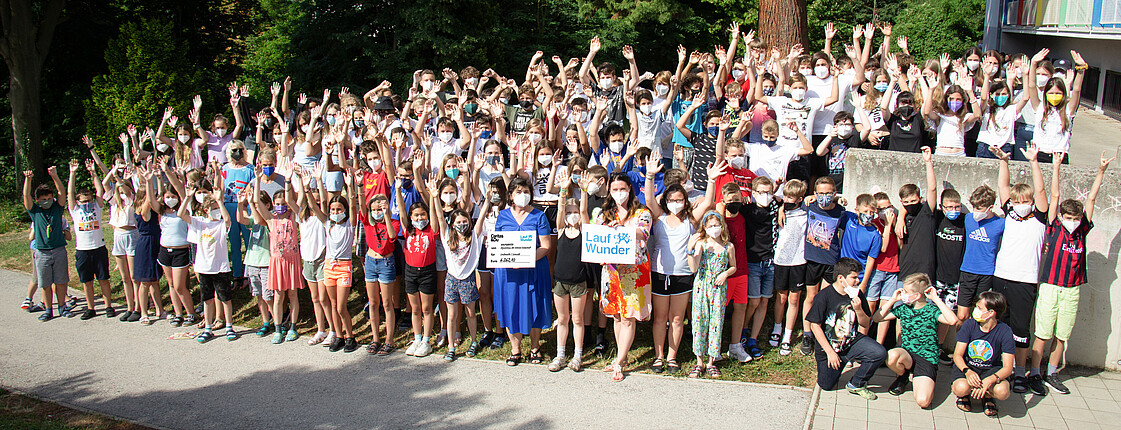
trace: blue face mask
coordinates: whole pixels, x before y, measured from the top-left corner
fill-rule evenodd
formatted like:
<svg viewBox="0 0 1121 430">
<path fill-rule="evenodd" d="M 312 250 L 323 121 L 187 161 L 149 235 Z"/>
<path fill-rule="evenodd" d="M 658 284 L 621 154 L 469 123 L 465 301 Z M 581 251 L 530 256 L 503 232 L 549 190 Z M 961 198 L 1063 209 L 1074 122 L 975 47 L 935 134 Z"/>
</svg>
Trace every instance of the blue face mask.
<svg viewBox="0 0 1121 430">
<path fill-rule="evenodd" d="M 449 178 L 454 180 L 458 177 L 460 173 L 459 169 L 455 168 L 451 168 L 453 169 L 447 169 L 446 168 L 445 173 Z"/>
<path fill-rule="evenodd" d="M 265 166 L 263 167 L 262 168 L 262 173 L 266 176 L 271 176 L 274 172 L 276 167 L 272 166 Z"/>
<path fill-rule="evenodd" d="M 961 214 L 960 210 L 955 210 L 957 211 L 945 211 L 944 213 L 946 218 L 951 221 L 955 220 L 959 218 Z"/>
<path fill-rule="evenodd" d="M 574 184 L 579 184 L 582 178 L 582 176 L 580 175 L 575 175 L 575 174 L 571 176 L 571 179 Z"/>
<path fill-rule="evenodd" d="M 354 120 L 352 121 L 354 128 L 362 128 L 364 125 L 364 120 Z"/>
<path fill-rule="evenodd" d="M 411 178 L 409 179 L 403 179 L 405 178 L 401 179 L 401 186 L 403 189 L 407 189 L 412 188 L 413 184 L 413 180 Z"/>
<path fill-rule="evenodd" d="M 763 95 L 766 96 L 771 97 L 769 96 L 774 96 L 775 90 L 774 88 L 764 88 L 763 91 Z"/>
<path fill-rule="evenodd" d="M 772 147 L 776 145 L 777 143 L 777 139 L 773 139 L 767 140 L 769 139 L 763 139 L 763 143 L 765 143 L 768 147 Z"/>
<path fill-rule="evenodd" d="M 870 214 L 859 214 L 858 216 L 860 224 L 865 225 L 869 225 L 872 221 L 874 219 L 874 215 Z"/>
<path fill-rule="evenodd" d="M 1009 99 L 1009 95 L 996 95 L 998 96 L 993 96 L 993 100 L 995 104 L 999 107 L 1002 107 L 1006 105 Z"/>
<path fill-rule="evenodd" d="M 334 124 L 335 126 L 336 121 L 334 116 L 327 116 L 326 119 L 327 123 L 333 126 Z"/>
<path fill-rule="evenodd" d="M 500 157 L 502 157 L 497 155 L 494 155 L 490 156 L 486 156 L 485 159 L 486 164 L 491 165 L 497 165 L 500 161 Z"/>
<path fill-rule="evenodd" d="M 833 195 L 818 195 L 817 198 L 817 203 L 819 207 L 823 209 L 833 203 Z"/>
<path fill-rule="evenodd" d="M 706 128 L 709 135 L 713 136 L 717 136 L 719 131 L 719 127 L 717 126 L 711 126 Z"/>
<path fill-rule="evenodd" d="M 874 88 L 878 91 L 882 93 L 887 91 L 888 87 L 888 85 L 889 84 L 880 82 L 881 83 L 878 83 L 874 84 Z"/>
<path fill-rule="evenodd" d="M 492 135 L 492 131 L 488 130 L 483 130 L 485 131 L 480 132 L 480 138 L 483 139 L 491 139 Z"/>
</svg>

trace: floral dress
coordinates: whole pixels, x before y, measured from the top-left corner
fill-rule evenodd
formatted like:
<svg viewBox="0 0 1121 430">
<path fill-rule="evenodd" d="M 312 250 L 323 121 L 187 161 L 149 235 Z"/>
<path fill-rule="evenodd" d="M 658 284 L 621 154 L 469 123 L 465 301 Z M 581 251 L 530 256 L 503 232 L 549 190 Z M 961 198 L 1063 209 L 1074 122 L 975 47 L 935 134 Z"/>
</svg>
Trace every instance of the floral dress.
<svg viewBox="0 0 1121 430">
<path fill-rule="evenodd" d="M 283 291 L 303 288 L 302 266 L 299 248 L 299 236 L 297 224 L 293 219 L 292 213 L 290 212 L 282 216 L 276 216 L 268 221 L 268 230 L 271 234 L 270 239 L 270 247 L 271 255 L 269 266 L 268 288 L 275 291 Z"/>
<path fill-rule="evenodd" d="M 617 213 L 602 215 L 604 225 L 612 220 L 619 221 L 620 225 L 635 228 L 636 234 L 636 264 L 631 265 L 619 264 L 605 264 L 602 269 L 601 306 L 605 315 L 618 315 L 622 318 L 632 318 L 642 321 L 649 319 L 651 311 L 651 287 L 650 264 L 647 252 L 647 244 L 652 224 L 652 216 L 648 209 L 641 208 L 625 221 L 618 219 Z"/>
<path fill-rule="evenodd" d="M 693 352 L 698 357 L 716 357 L 720 355 L 722 333 L 726 300 L 727 284 L 721 285 L 716 285 L 715 281 L 718 275 L 728 269 L 729 261 L 729 252 L 726 246 L 712 251 L 706 245 L 702 252 L 701 264 L 696 274 L 693 291 L 691 324 L 693 337 Z"/>
</svg>

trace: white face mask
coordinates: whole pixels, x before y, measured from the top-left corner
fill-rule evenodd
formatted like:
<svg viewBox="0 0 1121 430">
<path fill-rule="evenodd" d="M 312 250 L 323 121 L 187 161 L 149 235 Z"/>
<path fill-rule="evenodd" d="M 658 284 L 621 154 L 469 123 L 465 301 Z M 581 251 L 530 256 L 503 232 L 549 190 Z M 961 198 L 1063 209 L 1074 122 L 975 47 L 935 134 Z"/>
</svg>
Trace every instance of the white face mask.
<svg viewBox="0 0 1121 430">
<path fill-rule="evenodd" d="M 439 133 L 438 134 L 438 139 L 443 142 L 445 143 L 449 143 L 452 141 L 454 133 L 450 132 L 441 132 Z"/>
<path fill-rule="evenodd" d="M 167 152 L 170 148 L 170 146 L 166 144 L 163 143 L 159 143 L 156 148 L 158 152 Z"/>
<path fill-rule="evenodd" d="M 741 169 L 745 166 L 745 158 L 742 156 L 734 156 L 730 158 L 729 157 L 728 161 L 734 168 Z"/>
<path fill-rule="evenodd" d="M 908 304 L 909 305 L 917 301 L 921 295 L 922 294 L 904 294 L 902 300 L 904 304 Z"/>
<path fill-rule="evenodd" d="M 673 214 L 677 214 L 681 212 L 684 208 L 684 203 L 676 202 L 672 202 L 674 203 L 667 203 L 667 207 L 669 211 Z"/>
<path fill-rule="evenodd" d="M 370 161 L 368 161 L 369 167 L 375 171 L 379 171 L 382 166 L 382 163 L 380 159 L 374 159 Z"/>
<path fill-rule="evenodd" d="M 473 89 L 477 86 L 479 79 L 477 78 L 468 78 L 464 80 L 466 85 L 469 89 Z"/>
<path fill-rule="evenodd" d="M 805 77 L 810 77 L 813 73 L 813 69 L 809 68 L 801 68 L 797 71 Z"/>
<path fill-rule="evenodd" d="M 599 183 L 593 182 L 588 185 L 587 193 L 591 194 L 597 194 L 601 187 Z"/>
<path fill-rule="evenodd" d="M 335 214 L 331 214 L 330 217 L 331 220 L 336 223 L 340 223 L 345 219 L 346 215 L 347 214 L 341 213 L 337 213 Z"/>
<path fill-rule="evenodd" d="M 599 85 L 601 89 L 607 89 L 613 86 L 614 80 L 610 78 L 603 78 L 599 80 Z"/>
<path fill-rule="evenodd" d="M 188 135 L 178 135 L 177 138 L 179 142 L 184 144 L 188 142 L 190 140 L 190 136 Z"/>
<path fill-rule="evenodd" d="M 988 217 L 989 211 L 985 211 L 983 212 L 973 212 L 972 215 L 975 221 L 980 221 Z"/>
<path fill-rule="evenodd" d="M 653 109 L 653 105 L 641 105 L 639 108 L 640 112 L 645 115 L 649 115 L 652 113 Z"/>
<path fill-rule="evenodd" d="M 628 191 L 616 191 L 611 193 L 611 196 L 617 205 L 622 206 L 626 203 L 629 195 Z"/>
<path fill-rule="evenodd" d="M 172 208 L 176 207 L 180 201 L 176 198 L 165 198 L 164 201 L 165 205 Z"/>
<path fill-rule="evenodd" d="M 824 79 L 829 76 L 829 68 L 825 66 L 815 66 L 814 69 L 814 75 L 820 79 Z"/>
<path fill-rule="evenodd" d="M 705 231 L 708 237 L 718 238 L 722 232 L 722 226 L 713 226 L 711 227 L 705 227 Z"/>
<path fill-rule="evenodd" d="M 527 133 L 526 136 L 528 140 L 530 143 L 535 145 L 542 140 L 542 135 L 538 133 Z"/>
<path fill-rule="evenodd" d="M 441 195 L 441 199 L 444 203 L 449 205 L 453 203 L 456 199 L 457 197 L 456 193 L 444 193 L 442 194 Z"/>
<path fill-rule="evenodd" d="M 566 215 L 565 220 L 567 224 L 572 226 L 576 226 L 580 225 L 581 219 L 579 213 L 571 213 Z"/>
<path fill-rule="evenodd" d="M 731 73 L 734 80 L 739 81 L 745 75 L 744 71 L 738 69 L 734 69 Z"/>
<path fill-rule="evenodd" d="M 576 83 L 575 83 L 573 88 L 575 93 L 578 94 L 582 94 L 584 88 L 582 83 L 578 82 Z"/>
<path fill-rule="evenodd" d="M 209 219 L 212 221 L 217 221 L 222 219 L 222 216 L 220 210 L 216 208 L 214 208 L 210 210 L 209 215 Z"/>
<path fill-rule="evenodd" d="M 853 286 L 845 286 L 844 289 L 845 294 L 854 299 L 857 298 L 860 292 L 860 288 Z"/>
<path fill-rule="evenodd" d="M 578 116 L 578 121 L 582 123 L 587 122 L 588 120 L 588 112 L 584 111 L 586 112 L 581 112 Z"/>
<path fill-rule="evenodd" d="M 1069 233 L 1073 233 L 1081 224 L 1081 220 L 1074 220 L 1060 219 L 1060 221 L 1063 226 Z"/>
<path fill-rule="evenodd" d="M 1013 206 L 1013 211 L 1021 218 L 1027 217 L 1031 212 L 1033 208 L 1033 204 L 1018 204 Z"/>
<path fill-rule="evenodd" d="M 421 86 L 424 91 L 430 91 L 433 87 L 435 82 L 431 81 L 421 81 Z"/>
<path fill-rule="evenodd" d="M 791 99 L 796 101 L 800 101 L 804 99 L 806 93 L 806 89 L 791 89 L 790 92 Z"/>
<path fill-rule="evenodd" d="M 302 125 L 300 128 L 303 134 L 307 135 L 309 133 L 310 129 L 310 125 Z"/>
<path fill-rule="evenodd" d="M 771 204 L 773 197 L 771 194 L 761 193 L 753 193 L 754 199 L 759 206 L 763 207 L 767 207 Z"/>
<path fill-rule="evenodd" d="M 610 150 L 615 153 L 621 153 L 625 144 L 623 141 L 613 141 L 609 143 Z"/>
<path fill-rule="evenodd" d="M 1041 89 L 1046 86 L 1051 77 L 1042 75 L 1037 75 L 1036 79 L 1037 85 L 1038 88 Z"/>
<path fill-rule="evenodd" d="M 846 138 L 852 135 L 853 129 L 851 125 L 839 125 L 835 127 L 836 132 L 838 136 Z"/>
<path fill-rule="evenodd" d="M 227 129 L 225 128 L 216 128 L 215 130 L 215 134 L 219 137 L 224 137 L 227 131 Z"/>
<path fill-rule="evenodd" d="M 656 90 L 658 96 L 664 96 L 668 93 L 669 89 L 669 85 L 660 84 L 655 86 L 655 90 Z"/>
<path fill-rule="evenodd" d="M 208 194 L 204 193 L 200 192 L 201 193 L 195 193 L 194 197 L 196 201 L 200 204 L 204 202 L 207 195 Z"/>
<path fill-rule="evenodd" d="M 513 198 L 513 202 L 515 206 L 520 207 L 524 207 L 528 205 L 531 200 L 531 196 L 527 193 L 516 194 Z"/>
<path fill-rule="evenodd" d="M 695 189 L 695 187 L 691 180 L 684 182 L 682 185 L 686 192 L 688 193 L 692 193 Z"/>
<path fill-rule="evenodd" d="M 548 166 L 552 164 L 552 156 L 550 155 L 540 155 L 537 159 L 538 163 L 544 166 Z"/>
<path fill-rule="evenodd" d="M 976 60 L 967 60 L 966 63 L 967 68 L 971 71 L 973 71 L 977 70 L 980 65 L 980 62 Z"/>
<path fill-rule="evenodd" d="M 866 80 L 872 80 L 873 72 L 871 71 L 867 71 L 866 70 L 865 75 Z"/>
<path fill-rule="evenodd" d="M 414 227 L 417 229 L 423 229 L 428 226 L 429 221 L 426 219 L 422 220 L 418 220 L 413 222 Z"/>
</svg>

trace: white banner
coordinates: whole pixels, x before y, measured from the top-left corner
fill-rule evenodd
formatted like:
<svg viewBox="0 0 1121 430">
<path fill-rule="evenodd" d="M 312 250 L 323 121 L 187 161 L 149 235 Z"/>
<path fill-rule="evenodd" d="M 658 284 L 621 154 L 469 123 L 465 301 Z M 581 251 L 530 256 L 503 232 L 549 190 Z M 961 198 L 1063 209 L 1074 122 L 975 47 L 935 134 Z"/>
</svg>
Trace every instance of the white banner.
<svg viewBox="0 0 1121 430">
<path fill-rule="evenodd" d="M 582 224 L 582 252 L 581 261 L 592 263 L 627 264 L 635 264 L 637 239 L 635 227 L 610 227 L 594 224 Z"/>
<path fill-rule="evenodd" d="M 511 231 L 509 232 L 492 232 L 488 234 L 487 253 L 487 264 L 489 268 L 534 268 L 536 264 L 536 231 Z"/>
</svg>

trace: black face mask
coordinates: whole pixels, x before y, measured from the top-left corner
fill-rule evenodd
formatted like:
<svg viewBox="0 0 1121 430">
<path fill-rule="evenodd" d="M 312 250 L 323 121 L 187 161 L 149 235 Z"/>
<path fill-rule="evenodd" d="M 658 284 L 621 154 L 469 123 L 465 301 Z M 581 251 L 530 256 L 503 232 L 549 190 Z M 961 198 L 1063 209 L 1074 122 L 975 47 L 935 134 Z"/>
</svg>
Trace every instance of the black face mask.
<svg viewBox="0 0 1121 430">
<path fill-rule="evenodd" d="M 244 156 L 243 151 L 242 149 L 232 149 L 230 155 L 233 160 L 237 160 L 238 161 L 242 160 L 243 156 Z"/>
<path fill-rule="evenodd" d="M 899 106 L 896 110 L 895 115 L 908 119 L 912 117 L 915 113 L 915 110 L 913 106 Z"/>
<path fill-rule="evenodd" d="M 528 110 L 532 109 L 534 105 L 533 101 L 529 100 L 524 100 L 520 102 L 520 105 L 522 109 Z"/>
<path fill-rule="evenodd" d="M 726 209 L 729 213 L 734 215 L 739 213 L 742 208 L 742 202 L 732 202 L 726 204 Z"/>
<path fill-rule="evenodd" d="M 275 118 L 270 117 L 270 118 L 265 119 L 262 124 L 263 124 L 264 128 L 270 130 L 275 126 L 277 122 Z"/>
<path fill-rule="evenodd" d="M 794 203 L 784 202 L 783 207 L 785 211 L 790 211 L 795 209 L 799 207 L 798 203 Z"/>
<path fill-rule="evenodd" d="M 908 215 L 913 216 L 917 215 L 922 209 L 922 203 L 916 203 L 914 204 L 904 205 Z"/>
</svg>

